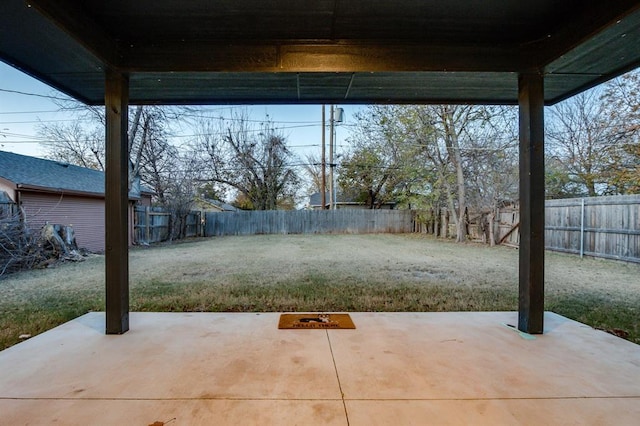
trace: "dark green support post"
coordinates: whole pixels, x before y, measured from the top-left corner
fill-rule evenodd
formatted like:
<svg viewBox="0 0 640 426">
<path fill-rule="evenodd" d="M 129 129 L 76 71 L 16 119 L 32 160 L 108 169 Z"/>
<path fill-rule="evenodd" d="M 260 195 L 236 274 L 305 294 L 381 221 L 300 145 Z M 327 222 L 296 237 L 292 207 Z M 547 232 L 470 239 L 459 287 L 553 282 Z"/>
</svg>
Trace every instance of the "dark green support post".
<svg viewBox="0 0 640 426">
<path fill-rule="evenodd" d="M 125 74 L 112 70 L 107 70 L 105 81 L 106 135 L 106 176 L 105 189 L 106 285 L 106 334 L 122 334 L 129 330 L 129 279 L 128 256 L 128 96 L 128 78 Z"/>
<path fill-rule="evenodd" d="M 543 334 L 544 298 L 544 257 L 545 253 L 544 232 L 545 209 L 544 156 L 544 77 L 539 73 L 524 73 L 519 75 L 519 128 L 520 150 L 520 236 L 519 265 L 519 308 L 518 329 L 529 334 Z"/>
</svg>

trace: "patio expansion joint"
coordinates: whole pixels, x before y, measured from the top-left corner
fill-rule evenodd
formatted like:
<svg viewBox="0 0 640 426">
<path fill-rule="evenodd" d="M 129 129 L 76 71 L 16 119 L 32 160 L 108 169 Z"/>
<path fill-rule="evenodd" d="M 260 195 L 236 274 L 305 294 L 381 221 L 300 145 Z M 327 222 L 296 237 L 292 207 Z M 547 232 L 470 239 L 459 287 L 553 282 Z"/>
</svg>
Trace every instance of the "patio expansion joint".
<svg viewBox="0 0 640 426">
<path fill-rule="evenodd" d="M 349 419 L 348 412 L 345 400 L 345 396 L 342 387 L 339 375 L 332 346 L 331 341 L 329 334 L 329 330 L 325 330 L 326 335 L 329 347 L 334 368 L 339 388 L 342 402 L 344 410 L 347 426 L 350 424 Z"/>
<path fill-rule="evenodd" d="M 0 401 L 286 401 L 315 402 L 320 401 L 333 402 L 344 401 L 340 398 L 288 398 L 290 397 L 276 398 L 246 397 L 168 397 L 148 398 L 140 397 L 136 398 L 132 397 L 0 397 Z"/>
<path fill-rule="evenodd" d="M 482 397 L 474 398 L 470 397 L 466 398 L 387 398 L 344 398 L 345 401 L 376 401 L 383 402 L 387 401 L 391 402 L 402 401 L 432 401 L 436 402 L 455 401 L 528 401 L 540 400 L 542 401 L 549 400 L 628 400 L 632 400 L 636 399 L 640 400 L 640 395 L 635 396 L 568 396 L 534 397 Z"/>
</svg>

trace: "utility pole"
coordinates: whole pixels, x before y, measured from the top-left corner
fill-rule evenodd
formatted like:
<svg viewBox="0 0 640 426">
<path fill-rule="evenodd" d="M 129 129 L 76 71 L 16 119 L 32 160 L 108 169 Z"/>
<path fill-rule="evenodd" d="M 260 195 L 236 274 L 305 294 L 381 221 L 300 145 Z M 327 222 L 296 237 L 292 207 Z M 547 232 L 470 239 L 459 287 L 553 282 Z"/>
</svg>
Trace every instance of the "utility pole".
<svg viewBox="0 0 640 426">
<path fill-rule="evenodd" d="M 321 209 L 324 210 L 326 206 L 326 163 L 325 132 L 325 106 L 323 103 L 322 108 L 322 139 L 321 162 Z"/>
<path fill-rule="evenodd" d="M 333 103 L 330 108 L 330 209 L 337 209 L 337 186 L 335 182 L 335 168 L 337 164 L 337 139 L 335 133 L 335 123 L 343 123 L 344 112 L 343 108 L 334 108 Z"/>
<path fill-rule="evenodd" d="M 330 106 L 330 130 L 329 153 L 329 164 L 330 168 L 329 189 L 329 209 L 331 210 L 335 208 L 334 185 L 334 165 L 335 167 L 334 158 L 334 106 L 332 103 Z"/>
</svg>

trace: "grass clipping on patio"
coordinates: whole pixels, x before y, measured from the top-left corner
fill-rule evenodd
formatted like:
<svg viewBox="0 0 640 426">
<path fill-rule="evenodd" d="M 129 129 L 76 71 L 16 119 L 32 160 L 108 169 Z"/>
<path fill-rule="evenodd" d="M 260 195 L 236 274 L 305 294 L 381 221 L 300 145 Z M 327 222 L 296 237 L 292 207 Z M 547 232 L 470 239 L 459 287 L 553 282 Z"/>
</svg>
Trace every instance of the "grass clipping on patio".
<svg viewBox="0 0 640 426">
<path fill-rule="evenodd" d="M 510 248 L 455 243 L 417 234 L 377 235 L 271 235 L 202 239 L 184 243 L 132 249 L 130 253 L 130 291 L 131 311 L 178 312 L 421 312 L 440 311 L 517 311 L 518 283 L 518 251 Z M 545 261 L 546 309 L 604 330 L 624 330 L 632 342 L 640 343 L 640 281 L 640 265 L 551 253 L 547 253 Z M 32 336 L 87 312 L 104 310 L 104 256 L 94 255 L 82 263 L 63 265 L 53 269 L 22 272 L 0 281 L 0 349 L 21 341 L 20 336 Z"/>
</svg>

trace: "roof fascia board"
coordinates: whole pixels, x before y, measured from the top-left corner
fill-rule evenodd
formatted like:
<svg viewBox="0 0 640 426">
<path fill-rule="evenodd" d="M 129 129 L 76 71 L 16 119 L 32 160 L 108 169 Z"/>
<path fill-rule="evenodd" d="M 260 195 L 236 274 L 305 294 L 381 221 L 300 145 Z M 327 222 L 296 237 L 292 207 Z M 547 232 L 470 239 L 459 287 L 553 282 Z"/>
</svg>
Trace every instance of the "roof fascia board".
<svg viewBox="0 0 640 426">
<path fill-rule="evenodd" d="M 545 106 L 550 106 L 563 101 L 585 91 L 597 86 L 625 73 L 632 71 L 640 67 L 640 60 L 626 66 L 618 69 L 608 74 L 597 77 L 585 84 L 580 86 L 573 90 L 565 93 L 561 96 L 545 101 Z"/>
<path fill-rule="evenodd" d="M 25 191 L 46 193 L 55 194 L 81 196 L 86 196 L 94 198 L 104 198 L 104 194 L 92 192 L 79 191 L 69 190 L 61 188 L 55 188 L 43 187 L 35 185 L 23 184 L 18 184 L 16 188 L 20 191 Z"/>
<path fill-rule="evenodd" d="M 22 184 L 18 184 L 16 187 L 17 191 L 24 192 L 26 191 L 31 192 L 46 193 L 50 194 L 63 195 L 80 196 L 93 198 L 104 199 L 105 197 L 104 193 L 100 193 L 80 191 L 69 190 L 60 188 L 52 188 L 44 187 L 33 185 Z M 137 197 L 129 193 L 129 201 L 136 201 L 141 199 L 141 197 Z"/>
</svg>

